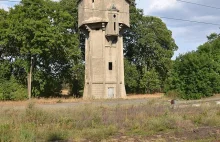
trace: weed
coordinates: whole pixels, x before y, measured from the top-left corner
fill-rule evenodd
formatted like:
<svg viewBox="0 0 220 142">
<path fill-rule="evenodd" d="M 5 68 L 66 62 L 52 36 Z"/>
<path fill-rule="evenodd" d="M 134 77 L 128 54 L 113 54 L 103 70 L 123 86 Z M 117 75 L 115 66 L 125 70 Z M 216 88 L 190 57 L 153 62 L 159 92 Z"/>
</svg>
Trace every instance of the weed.
<svg viewBox="0 0 220 142">
<path fill-rule="evenodd" d="M 59 99 L 57 102 L 58 103 L 62 103 L 63 101 Z"/>
<path fill-rule="evenodd" d="M 213 106 L 197 108 L 190 107 L 171 110 L 165 103 L 158 104 L 154 99 L 146 104 L 121 106 L 111 107 L 86 105 L 80 108 L 56 109 L 40 109 L 32 102 L 28 104 L 25 110 L 3 109 L 0 110 L 0 132 L 0 141 L 20 141 L 24 142 L 33 141 L 62 141 L 86 139 L 88 141 L 101 141 L 117 134 L 126 135 L 135 135 L 148 136 L 165 132 L 182 131 L 200 126 L 220 126 L 220 114 L 219 107 Z"/>
</svg>

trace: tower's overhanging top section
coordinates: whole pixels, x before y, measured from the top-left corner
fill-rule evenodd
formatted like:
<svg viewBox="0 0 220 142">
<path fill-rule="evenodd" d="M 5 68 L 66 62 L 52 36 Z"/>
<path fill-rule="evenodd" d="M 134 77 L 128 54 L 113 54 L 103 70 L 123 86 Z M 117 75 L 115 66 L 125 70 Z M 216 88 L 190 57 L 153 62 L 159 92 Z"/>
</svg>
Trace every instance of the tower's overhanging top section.
<svg viewBox="0 0 220 142">
<path fill-rule="evenodd" d="M 130 5 L 131 1 L 129 0 L 126 0 Z M 78 0 L 78 3 L 82 1 L 84 0 Z"/>
<path fill-rule="evenodd" d="M 129 10 L 130 0 L 78 0 L 78 26 L 81 27 L 86 24 L 99 23 L 105 22 L 106 23 L 111 22 L 111 19 L 109 19 L 109 14 L 115 13 L 114 14 L 118 17 L 117 19 L 119 24 L 122 24 L 128 27 L 130 26 L 129 22 L 130 22 L 129 18 L 130 18 L 129 14 Z"/>
</svg>

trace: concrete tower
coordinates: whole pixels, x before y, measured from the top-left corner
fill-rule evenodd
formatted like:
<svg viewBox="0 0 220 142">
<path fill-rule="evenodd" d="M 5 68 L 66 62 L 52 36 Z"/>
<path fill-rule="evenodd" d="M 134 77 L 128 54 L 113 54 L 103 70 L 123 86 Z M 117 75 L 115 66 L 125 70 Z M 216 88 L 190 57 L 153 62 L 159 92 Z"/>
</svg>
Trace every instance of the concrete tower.
<svg viewBox="0 0 220 142">
<path fill-rule="evenodd" d="M 122 98 L 126 97 L 126 94 L 124 82 L 124 72 L 123 49 L 123 39 L 122 34 L 124 30 L 129 27 L 129 0 L 79 0 L 78 3 L 79 18 L 78 21 L 79 28 L 83 31 L 86 36 L 85 45 L 85 81 L 84 92 L 83 97 L 87 99 L 89 98 L 93 98 L 97 99 L 102 98 Z"/>
</svg>

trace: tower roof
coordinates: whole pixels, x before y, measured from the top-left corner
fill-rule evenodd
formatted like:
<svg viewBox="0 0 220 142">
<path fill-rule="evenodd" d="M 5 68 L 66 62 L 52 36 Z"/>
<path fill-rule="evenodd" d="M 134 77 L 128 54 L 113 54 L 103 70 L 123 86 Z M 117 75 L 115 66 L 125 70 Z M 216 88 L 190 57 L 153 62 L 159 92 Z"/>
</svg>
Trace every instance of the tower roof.
<svg viewBox="0 0 220 142">
<path fill-rule="evenodd" d="M 131 1 L 129 0 L 124 0 L 127 1 L 130 5 Z M 78 3 L 83 0 L 78 0 L 77 3 Z"/>
</svg>

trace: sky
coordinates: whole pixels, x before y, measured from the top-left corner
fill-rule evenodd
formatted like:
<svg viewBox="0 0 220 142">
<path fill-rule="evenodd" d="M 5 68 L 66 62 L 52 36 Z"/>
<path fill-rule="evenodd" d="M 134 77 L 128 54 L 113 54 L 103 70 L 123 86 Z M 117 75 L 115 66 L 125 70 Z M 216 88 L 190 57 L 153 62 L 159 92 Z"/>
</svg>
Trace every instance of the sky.
<svg viewBox="0 0 220 142">
<path fill-rule="evenodd" d="M 201 24 L 181 21 L 166 19 L 162 19 L 166 24 L 169 30 L 171 30 L 175 41 L 179 48 L 175 53 L 174 58 L 180 54 L 183 54 L 190 51 L 196 50 L 199 45 L 201 45 L 207 41 L 207 36 L 214 32 L 220 33 L 220 28 L 219 30 L 220 25 L 220 0 L 184 0 L 186 1 L 199 4 L 213 7 L 217 7 L 219 9 L 210 8 L 192 4 L 181 2 L 177 0 L 136 0 L 137 7 L 143 9 L 146 16 L 169 17 L 169 18 L 182 19 L 203 22 L 219 24 L 219 25 L 215 25 Z"/>
<path fill-rule="evenodd" d="M 173 37 L 176 43 L 179 48 L 175 53 L 173 59 L 180 54 L 183 54 L 190 51 L 196 50 L 199 45 L 201 45 L 207 41 L 207 36 L 214 32 L 220 33 L 220 2 L 219 0 L 184 0 L 189 2 L 196 3 L 213 7 L 218 7 L 216 8 L 212 8 L 181 2 L 177 0 L 136 0 L 137 7 L 144 10 L 144 14 L 147 16 L 166 17 L 178 19 L 182 19 L 202 22 L 219 24 L 219 25 L 213 25 L 203 24 L 174 20 L 166 19 L 162 19 L 165 24 L 167 25 L 168 29 L 172 31 Z M 12 7 L 16 3 L 6 2 L 0 1 L 0 8 L 3 8 L 8 11 L 8 7 Z"/>
</svg>

